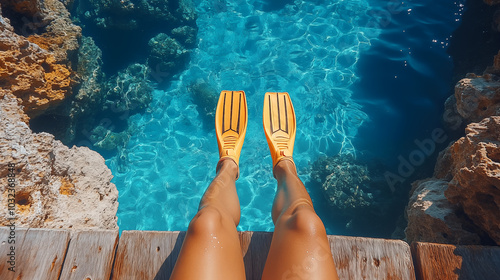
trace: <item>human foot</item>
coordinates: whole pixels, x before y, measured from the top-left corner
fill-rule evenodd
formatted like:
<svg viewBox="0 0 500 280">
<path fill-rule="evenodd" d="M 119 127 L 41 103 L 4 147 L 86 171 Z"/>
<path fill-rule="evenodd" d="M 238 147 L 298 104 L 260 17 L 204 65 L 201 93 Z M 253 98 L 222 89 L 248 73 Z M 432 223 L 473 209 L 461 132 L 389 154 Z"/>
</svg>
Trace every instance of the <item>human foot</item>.
<svg viewBox="0 0 500 280">
<path fill-rule="evenodd" d="M 248 114 L 246 98 L 244 91 L 222 91 L 219 98 L 216 112 L 215 125 L 219 151 L 220 158 L 219 163 L 228 158 L 234 161 L 238 166 L 240 154 L 244 141 L 248 120 Z"/>
<path fill-rule="evenodd" d="M 286 92 L 267 92 L 264 99 L 263 122 L 265 134 L 270 150 L 274 167 L 282 160 L 288 160 L 293 162 L 293 157 L 292 159 L 296 129 L 296 123 L 294 109 L 289 94 Z"/>
</svg>

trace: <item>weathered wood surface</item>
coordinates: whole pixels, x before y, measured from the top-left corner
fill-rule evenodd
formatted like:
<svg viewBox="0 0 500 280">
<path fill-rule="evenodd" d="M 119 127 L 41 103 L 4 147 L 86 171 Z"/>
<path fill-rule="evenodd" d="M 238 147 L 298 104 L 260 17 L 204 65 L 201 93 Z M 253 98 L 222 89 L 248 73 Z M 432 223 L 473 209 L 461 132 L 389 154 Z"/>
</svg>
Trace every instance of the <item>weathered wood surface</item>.
<svg viewBox="0 0 500 280">
<path fill-rule="evenodd" d="M 39 279 L 93 279 L 114 279 L 168 279 L 174 266 L 186 232 L 124 231 L 118 241 L 117 231 L 88 231 L 78 232 L 70 239 L 70 232 L 65 230 L 16 228 L 15 233 L 16 238 L 15 251 L 16 260 L 15 272 L 8 271 L 8 256 L 11 244 L 7 243 L 10 229 L 0 226 L 0 280 Z M 404 241 L 354 237 L 328 236 L 332 252 L 340 279 L 415 279 L 412 256 L 414 260 L 418 279 L 426 280 L 443 279 L 500 279 L 500 247 L 458 246 L 428 243 L 413 243 L 411 253 L 410 248 Z M 264 267 L 273 233 L 263 232 L 239 232 L 241 249 L 245 264 L 247 279 L 260 279 Z"/>
<path fill-rule="evenodd" d="M 69 280 L 79 280 L 83 279 L 102 280 L 106 280 L 110 279 L 116 247 L 118 240 L 118 231 L 108 230 L 101 230 L 97 231 L 82 231 L 78 232 L 73 236 L 69 245 L 60 279 Z"/>
<path fill-rule="evenodd" d="M 412 244 L 412 251 L 415 264 L 415 269 L 418 279 L 424 280 L 445 279 L 467 279 L 471 280 L 490 279 L 500 279 L 500 247 L 470 246 L 460 246 L 430 243 L 416 242 Z"/>
<path fill-rule="evenodd" d="M 328 236 L 338 275 L 340 279 L 371 279 L 394 279 L 413 280 L 415 277 L 410 248 L 407 243 L 400 240 L 392 240 L 369 238 L 338 236 Z"/>
<path fill-rule="evenodd" d="M 240 232 L 240 243 L 242 248 L 242 252 L 244 257 L 245 270 L 246 274 L 246 279 L 250 280 L 253 279 L 260 279 L 264 268 L 271 242 L 273 234 L 272 232 L 254 232 L 246 231 L 244 232 Z"/>
<path fill-rule="evenodd" d="M 399 279 L 410 280 L 415 278 L 411 256 L 410 247 L 404 241 L 338 236 L 328 236 L 340 279 Z M 185 235 L 179 235 L 179 232 L 124 231 L 119 242 L 113 275 L 113 279 L 168 279 L 172 271 Z M 272 238 L 272 233 L 266 232 L 240 232 L 240 243 L 244 260 L 247 279 L 260 279 L 262 274 Z M 170 255 L 168 250 L 174 250 Z"/>
<path fill-rule="evenodd" d="M 0 279 L 5 280 L 31 280 L 35 279 L 40 280 L 57 280 L 61 271 L 62 266 L 70 237 L 69 231 L 49 229 L 37 229 L 15 228 L 15 244 L 10 244 L 7 242 L 10 232 L 9 228 L 0 227 Z M 9 254 L 11 245 L 15 246 L 15 272 L 7 270 L 10 266 L 7 262 L 8 258 L 7 254 Z"/>
<path fill-rule="evenodd" d="M 186 232 L 170 232 L 148 231 L 123 231 L 119 241 L 113 270 L 112 279 L 115 280 L 158 279 L 169 279 L 171 273 L 181 247 Z"/>
</svg>

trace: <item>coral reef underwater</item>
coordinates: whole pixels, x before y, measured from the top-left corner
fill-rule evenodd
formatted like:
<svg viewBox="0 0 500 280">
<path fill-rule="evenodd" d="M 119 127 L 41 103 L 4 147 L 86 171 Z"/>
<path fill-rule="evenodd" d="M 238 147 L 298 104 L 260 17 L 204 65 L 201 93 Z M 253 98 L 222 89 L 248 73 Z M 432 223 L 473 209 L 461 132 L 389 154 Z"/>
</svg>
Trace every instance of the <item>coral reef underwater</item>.
<svg viewBox="0 0 500 280">
<path fill-rule="evenodd" d="M 102 151 L 115 151 L 126 144 L 131 132 L 128 117 L 145 110 L 149 106 L 154 88 L 168 82 L 171 77 L 183 70 L 189 61 L 189 53 L 196 44 L 197 25 L 194 7 L 190 1 L 101 1 L 85 0 L 79 1 L 27 0 L 23 1 L 2 1 L 3 46 L 2 59 L 7 64 L 6 71 L 2 71 L 3 87 L 7 86 L 22 99 L 26 112 L 30 117 L 31 128 L 36 132 L 48 131 L 66 144 L 86 145 Z"/>
<path fill-rule="evenodd" d="M 151 39 L 159 34 L 163 33 L 171 38 L 170 43 L 174 47 L 182 46 L 182 49 L 192 49 L 196 44 L 196 35 L 197 31 L 196 20 L 196 14 L 194 6 L 190 0 L 164 0 L 142 1 L 118 0 L 80 0 L 75 8 L 75 14 L 86 32 L 95 38 L 97 45 L 102 48 L 105 60 L 105 72 L 115 72 L 131 63 L 137 62 L 144 63 L 147 57 L 147 47 Z M 164 79 L 170 77 L 181 70 L 185 63 L 179 63 L 174 66 L 162 70 L 169 73 Z M 167 56 L 170 51 L 167 46 L 163 50 Z M 156 69 L 156 64 L 151 68 Z"/>
<path fill-rule="evenodd" d="M 340 224 L 344 223 L 344 226 L 352 233 L 359 233 L 371 230 L 374 235 L 380 234 L 383 229 L 391 229 L 393 225 L 388 226 L 396 217 L 391 218 L 390 209 L 394 209 L 395 199 L 391 194 L 385 183 L 381 166 L 373 162 L 362 161 L 354 158 L 352 155 L 337 155 L 328 157 L 321 157 L 311 164 L 311 180 L 313 184 L 319 185 L 325 198 L 332 210 L 332 214 L 336 216 Z"/>
</svg>

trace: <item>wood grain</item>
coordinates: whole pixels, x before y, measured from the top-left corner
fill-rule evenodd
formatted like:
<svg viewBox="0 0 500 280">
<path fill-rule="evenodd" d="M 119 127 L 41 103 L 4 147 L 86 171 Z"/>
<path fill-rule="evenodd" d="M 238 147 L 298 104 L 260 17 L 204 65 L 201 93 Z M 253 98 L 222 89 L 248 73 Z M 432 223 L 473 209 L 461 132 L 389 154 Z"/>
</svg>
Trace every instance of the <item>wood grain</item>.
<svg viewBox="0 0 500 280">
<path fill-rule="evenodd" d="M 8 271 L 9 264 L 7 262 L 11 244 L 7 242 L 10 231 L 7 227 L 0 227 L 0 280 L 62 279 L 66 280 L 79 279 L 103 280 L 111 279 L 169 279 L 185 236 L 185 232 L 125 231 L 119 240 L 117 231 L 86 231 L 78 232 L 71 238 L 68 230 L 16 228 L 16 261 L 15 272 Z M 328 236 L 332 253 L 340 279 L 416 279 L 413 267 L 412 254 L 417 278 L 423 280 L 446 279 L 500 279 L 500 247 L 470 246 L 459 246 L 417 242 L 412 244 L 411 249 L 404 241 L 356 237 Z M 247 280 L 260 279 L 263 271 L 273 234 L 269 232 L 239 232 L 241 249 L 245 264 Z"/>
<path fill-rule="evenodd" d="M 242 251 L 244 255 L 244 259 L 246 278 L 248 280 L 256 280 L 261 279 L 271 242 L 273 234 L 272 232 L 255 232 L 248 231 L 240 233 L 240 241 L 242 245 Z"/>
<path fill-rule="evenodd" d="M 113 270 L 112 279 L 116 280 L 157 279 L 169 279 L 171 273 L 180 250 L 183 240 L 185 236 L 185 232 L 133 231 L 123 231 L 119 242 Z"/>
<path fill-rule="evenodd" d="M 400 240 L 392 240 L 369 238 L 338 236 L 328 236 L 339 279 L 353 279 L 357 280 L 366 279 L 393 279 L 414 280 L 415 278 L 410 248 L 407 243 Z"/>
<path fill-rule="evenodd" d="M 64 265 L 60 279 L 71 280 L 91 279 L 94 280 L 108 280 L 110 277 L 116 248 L 118 240 L 118 231 L 110 230 L 101 230 L 97 231 L 81 231 L 76 233 L 71 240 L 69 246 Z"/>
<path fill-rule="evenodd" d="M 9 265 L 7 259 L 11 244 L 8 244 L 7 240 L 10 230 L 5 227 L 0 227 L 0 279 L 5 280 L 15 279 L 16 280 L 31 280 L 35 279 L 40 280 L 58 280 L 70 237 L 69 232 L 65 230 L 45 229 L 37 229 L 15 228 L 15 253 L 16 259 L 15 268 L 15 272 L 8 271 Z"/>
<path fill-rule="evenodd" d="M 424 280 L 445 279 L 468 279 L 472 280 L 489 279 L 500 279 L 500 247 L 470 246 L 460 246 L 430 243 L 414 242 L 412 245 L 412 251 L 415 264 L 415 269 L 418 279 Z"/>
</svg>

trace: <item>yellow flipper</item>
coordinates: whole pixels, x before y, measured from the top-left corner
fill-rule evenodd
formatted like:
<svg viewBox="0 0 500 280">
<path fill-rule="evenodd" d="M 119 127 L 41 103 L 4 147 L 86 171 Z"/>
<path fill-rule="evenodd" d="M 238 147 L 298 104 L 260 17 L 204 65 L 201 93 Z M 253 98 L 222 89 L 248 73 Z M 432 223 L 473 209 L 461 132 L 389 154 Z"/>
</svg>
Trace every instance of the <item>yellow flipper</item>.
<svg viewBox="0 0 500 280">
<path fill-rule="evenodd" d="M 244 91 L 221 91 L 216 112 L 215 124 L 219 150 L 220 159 L 228 157 L 234 160 L 238 166 L 241 149 L 243 145 L 247 127 L 248 119 L 248 112 L 246 98 Z"/>
<path fill-rule="evenodd" d="M 287 159 L 293 162 L 293 157 L 292 159 L 296 130 L 296 122 L 294 110 L 289 94 L 286 92 L 273 93 L 267 92 L 264 99 L 263 122 L 265 134 L 270 150 L 273 162 L 273 168 L 281 159 Z"/>
</svg>

